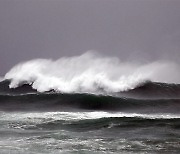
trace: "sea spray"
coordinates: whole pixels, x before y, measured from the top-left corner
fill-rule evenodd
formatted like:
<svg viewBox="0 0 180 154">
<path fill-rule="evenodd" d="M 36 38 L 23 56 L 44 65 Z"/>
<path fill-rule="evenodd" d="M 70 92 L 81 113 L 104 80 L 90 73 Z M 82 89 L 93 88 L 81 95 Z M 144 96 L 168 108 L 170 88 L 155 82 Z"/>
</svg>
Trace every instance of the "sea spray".
<svg viewBox="0 0 180 154">
<path fill-rule="evenodd" d="M 0 77 L 0 82 L 1 82 L 5 79 L 3 77 Z"/>
<path fill-rule="evenodd" d="M 57 60 L 45 59 L 36 59 L 21 63 L 15 66 L 6 74 L 4 78 L 11 80 L 9 87 L 11 88 L 15 88 L 25 83 L 32 85 L 33 88 L 40 92 L 48 91 L 53 90 L 64 93 L 83 92 L 91 93 L 106 92 L 108 93 L 113 92 L 117 92 L 129 90 L 134 88 L 140 84 L 148 80 L 162 82 L 178 82 L 179 76 L 176 64 L 172 62 L 157 61 L 151 63 L 143 64 L 127 62 L 123 62 L 119 59 L 115 57 L 107 57 L 91 52 L 87 52 L 79 56 L 67 57 L 63 57 Z"/>
</svg>

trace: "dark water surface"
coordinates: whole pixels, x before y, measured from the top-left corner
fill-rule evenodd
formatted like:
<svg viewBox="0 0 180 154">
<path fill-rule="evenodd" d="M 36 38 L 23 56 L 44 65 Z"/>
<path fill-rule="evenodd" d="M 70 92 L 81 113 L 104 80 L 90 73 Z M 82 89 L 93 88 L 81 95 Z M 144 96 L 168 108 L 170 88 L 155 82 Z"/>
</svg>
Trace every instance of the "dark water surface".
<svg viewBox="0 0 180 154">
<path fill-rule="evenodd" d="M 98 154 L 105 153 L 109 154 L 114 153 L 136 153 L 140 154 L 149 153 L 180 153 L 180 86 L 175 84 L 154 83 L 149 82 L 134 89 L 129 91 L 108 95 L 103 94 L 99 95 L 89 94 L 62 94 L 51 91 L 44 93 L 39 93 L 34 90 L 28 85 L 23 85 L 15 89 L 8 89 L 9 81 L 4 81 L 0 83 L 0 153 L 5 154 L 44 154 L 49 153 L 58 154 L 60 153 L 71 154 Z"/>
</svg>

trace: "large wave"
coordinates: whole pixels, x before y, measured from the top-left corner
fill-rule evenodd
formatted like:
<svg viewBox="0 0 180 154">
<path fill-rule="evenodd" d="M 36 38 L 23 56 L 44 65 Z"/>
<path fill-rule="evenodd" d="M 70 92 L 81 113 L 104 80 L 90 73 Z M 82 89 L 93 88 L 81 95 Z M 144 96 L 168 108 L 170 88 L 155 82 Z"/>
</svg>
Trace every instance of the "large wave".
<svg viewBox="0 0 180 154">
<path fill-rule="evenodd" d="M 110 93 L 115 92 L 126 91 L 134 88 L 148 80 L 160 82 L 169 82 L 173 83 L 178 82 L 180 76 L 177 70 L 177 65 L 172 62 L 159 61 L 143 64 L 131 62 L 124 62 L 119 59 L 115 57 L 105 57 L 93 52 L 87 52 L 79 56 L 67 57 L 63 57 L 57 60 L 45 59 L 36 59 L 21 63 L 15 66 L 5 75 L 4 79 L 12 80 L 9 86 L 11 88 L 15 88 L 25 83 L 32 85 L 32 88 L 40 92 L 44 92 L 46 91 L 53 90 L 64 93 L 79 93 L 83 92 L 92 93 L 99 93 L 103 92 Z"/>
</svg>

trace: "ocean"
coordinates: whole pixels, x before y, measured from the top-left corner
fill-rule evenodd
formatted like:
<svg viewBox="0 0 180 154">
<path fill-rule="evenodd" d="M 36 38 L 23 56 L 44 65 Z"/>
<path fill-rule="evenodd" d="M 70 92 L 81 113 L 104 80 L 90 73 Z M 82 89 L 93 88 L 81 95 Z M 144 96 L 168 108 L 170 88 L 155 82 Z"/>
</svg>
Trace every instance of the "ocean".
<svg viewBox="0 0 180 154">
<path fill-rule="evenodd" d="M 180 85 L 176 84 L 168 84 L 148 81 L 130 90 L 107 95 L 107 94 L 73 93 L 60 93 L 52 90 L 47 92 L 39 92 L 31 87 L 29 84 L 23 84 L 16 88 L 9 89 L 10 80 L 4 80 L 0 82 L 0 154 L 47 154 L 51 153 L 56 154 L 98 154 L 105 153 L 109 154 L 120 153 L 127 154 L 136 153 L 141 154 L 150 153 L 180 153 Z"/>
<path fill-rule="evenodd" d="M 179 67 L 173 62 L 160 61 L 141 64 L 142 63 L 124 62 L 115 57 L 106 57 L 96 54 L 88 52 L 79 56 L 69 57 L 63 57 L 57 60 L 45 59 L 36 59 L 21 63 L 13 67 L 0 81 L 0 154 L 100 154 L 148 154 L 172 154 L 180 154 L 180 98 Z"/>
</svg>

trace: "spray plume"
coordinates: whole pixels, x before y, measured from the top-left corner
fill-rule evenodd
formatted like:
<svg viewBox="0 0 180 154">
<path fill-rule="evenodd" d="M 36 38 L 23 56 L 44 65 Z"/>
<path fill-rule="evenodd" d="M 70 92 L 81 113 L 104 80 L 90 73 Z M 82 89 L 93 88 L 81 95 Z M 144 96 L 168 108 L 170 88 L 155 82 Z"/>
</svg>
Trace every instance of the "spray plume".
<svg viewBox="0 0 180 154">
<path fill-rule="evenodd" d="M 15 66 L 5 75 L 4 79 L 12 80 L 9 86 L 11 88 L 15 88 L 25 83 L 32 85 L 33 88 L 40 92 L 48 91 L 52 89 L 59 92 L 67 93 L 80 92 L 97 93 L 101 91 L 107 92 L 107 93 L 124 91 L 135 88 L 137 86 L 148 80 L 162 82 L 178 82 L 179 76 L 177 69 L 177 65 L 172 62 L 168 62 L 158 61 L 146 64 L 140 64 L 128 62 L 121 62 L 118 58 L 114 57 L 104 57 L 92 52 L 87 52 L 79 56 L 69 57 L 63 57 L 59 59 L 54 61 L 49 59 L 38 59 L 32 60 L 19 64 Z"/>
</svg>

